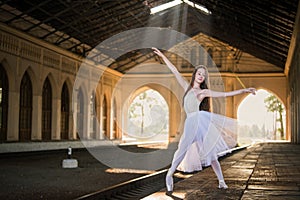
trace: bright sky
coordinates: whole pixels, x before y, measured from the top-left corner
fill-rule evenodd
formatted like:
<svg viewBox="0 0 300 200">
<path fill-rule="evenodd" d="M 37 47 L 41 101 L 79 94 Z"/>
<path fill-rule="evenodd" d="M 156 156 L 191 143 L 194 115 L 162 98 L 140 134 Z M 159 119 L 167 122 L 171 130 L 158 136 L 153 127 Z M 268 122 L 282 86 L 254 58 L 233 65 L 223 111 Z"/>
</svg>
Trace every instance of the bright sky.
<svg viewBox="0 0 300 200">
<path fill-rule="evenodd" d="M 173 1 L 157 6 L 150 9 L 151 10 L 151 14 L 154 14 L 170 8 L 180 4 L 185 3 L 200 10 L 206 14 L 211 14 L 211 11 L 210 11 L 205 7 L 199 4 L 197 4 L 188 0 L 173 0 Z"/>
<path fill-rule="evenodd" d="M 249 95 L 243 100 L 238 109 L 238 120 L 240 120 L 242 124 L 252 125 L 253 124 L 257 124 L 261 128 L 264 124 L 266 129 L 273 130 L 274 122 L 274 117 L 273 113 L 267 112 L 267 110 L 265 106 L 264 100 L 270 93 L 264 90 L 258 90 L 256 95 Z"/>
</svg>

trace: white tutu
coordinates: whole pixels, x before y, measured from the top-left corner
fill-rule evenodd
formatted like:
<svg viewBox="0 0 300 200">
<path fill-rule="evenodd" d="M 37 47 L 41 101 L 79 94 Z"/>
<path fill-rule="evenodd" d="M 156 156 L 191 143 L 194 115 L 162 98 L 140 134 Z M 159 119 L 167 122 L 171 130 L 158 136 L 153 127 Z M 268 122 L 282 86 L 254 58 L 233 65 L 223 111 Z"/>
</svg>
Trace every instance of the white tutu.
<svg viewBox="0 0 300 200">
<path fill-rule="evenodd" d="M 236 146 L 237 142 L 237 120 L 221 115 L 204 111 L 198 111 L 196 112 L 188 113 L 184 126 L 184 130 L 183 134 L 180 139 L 177 151 L 174 153 L 173 163 L 180 162 L 180 163 L 177 169 L 184 172 L 190 172 L 202 170 L 202 167 L 211 165 L 211 162 L 218 159 L 221 154 L 220 153 L 229 149 Z"/>
<path fill-rule="evenodd" d="M 217 160 L 221 152 L 228 150 L 237 145 L 237 133 L 238 127 L 237 120 L 221 115 L 204 111 L 198 111 L 200 103 L 196 97 L 195 92 L 191 89 L 186 95 L 184 99 L 184 108 L 187 115 L 184 125 L 184 130 L 179 142 L 178 148 L 174 154 L 170 171 L 173 172 L 177 169 L 186 172 L 190 172 L 202 170 L 202 167 L 211 165 L 211 162 Z"/>
</svg>

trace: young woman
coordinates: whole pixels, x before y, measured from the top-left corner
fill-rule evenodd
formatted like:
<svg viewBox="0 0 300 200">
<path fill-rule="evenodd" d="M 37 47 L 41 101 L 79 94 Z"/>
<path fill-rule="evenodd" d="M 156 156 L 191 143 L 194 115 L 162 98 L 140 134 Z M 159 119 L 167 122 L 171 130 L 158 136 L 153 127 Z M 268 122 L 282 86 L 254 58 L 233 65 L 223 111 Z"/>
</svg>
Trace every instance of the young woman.
<svg viewBox="0 0 300 200">
<path fill-rule="evenodd" d="M 173 72 L 176 78 L 185 91 L 183 102 L 184 109 L 187 115 L 184 125 L 184 130 L 179 142 L 178 148 L 174 154 L 171 166 L 168 171 L 166 178 L 167 193 L 171 193 L 173 190 L 173 175 L 177 168 L 186 171 L 201 170 L 203 166 L 209 166 L 211 165 L 219 181 L 219 187 L 224 189 L 228 188 L 224 180 L 220 164 L 218 160 L 219 153 L 235 146 L 236 144 L 235 140 L 231 134 L 236 134 L 236 120 L 220 115 L 204 111 L 199 111 L 199 105 L 207 108 L 209 103 L 208 100 L 209 97 L 225 97 L 232 96 L 244 93 L 250 93 L 255 94 L 256 90 L 255 88 L 248 88 L 227 92 L 219 92 L 208 89 L 208 72 L 206 67 L 202 65 L 197 66 L 193 72 L 191 82 L 188 84 L 175 67 L 166 57 L 163 53 L 156 48 L 152 47 L 154 53 L 161 57 L 170 70 Z"/>
</svg>

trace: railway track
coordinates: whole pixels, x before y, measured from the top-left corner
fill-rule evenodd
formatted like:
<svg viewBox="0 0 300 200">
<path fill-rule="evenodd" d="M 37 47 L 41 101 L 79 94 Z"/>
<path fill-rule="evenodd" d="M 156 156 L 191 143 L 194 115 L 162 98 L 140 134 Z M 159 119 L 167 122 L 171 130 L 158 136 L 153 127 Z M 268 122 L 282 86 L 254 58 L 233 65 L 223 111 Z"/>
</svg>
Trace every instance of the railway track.
<svg viewBox="0 0 300 200">
<path fill-rule="evenodd" d="M 164 169 L 152 174 L 141 177 L 119 184 L 82 196 L 76 199 L 77 200 L 121 200 L 136 199 L 140 199 L 158 191 L 165 188 L 165 178 L 168 169 Z M 238 151 L 245 148 L 250 145 L 246 145 L 241 147 L 237 147 L 229 150 L 225 153 Z M 178 177 L 174 176 L 174 183 L 175 183 L 183 179 Z M 222 159 L 226 157 L 226 156 L 222 156 Z"/>
<path fill-rule="evenodd" d="M 107 188 L 82 196 L 76 199 L 77 200 L 113 200 L 121 200 L 136 199 L 140 199 L 160 190 L 165 187 L 165 177 L 168 169 L 164 169 L 155 173 L 138 178 Z M 174 182 L 178 182 L 178 181 L 182 180 L 182 178 L 174 177 Z"/>
</svg>

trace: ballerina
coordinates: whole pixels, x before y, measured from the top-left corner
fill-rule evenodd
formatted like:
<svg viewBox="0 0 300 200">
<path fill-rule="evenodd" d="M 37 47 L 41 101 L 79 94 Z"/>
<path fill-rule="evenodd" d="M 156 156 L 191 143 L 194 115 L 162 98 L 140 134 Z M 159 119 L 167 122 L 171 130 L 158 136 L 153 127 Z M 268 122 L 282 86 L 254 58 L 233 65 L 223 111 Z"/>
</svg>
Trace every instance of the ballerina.
<svg viewBox="0 0 300 200">
<path fill-rule="evenodd" d="M 199 111 L 199 104 L 208 104 L 208 97 L 226 97 L 238 95 L 244 93 L 250 93 L 255 94 L 256 90 L 255 88 L 247 88 L 226 92 L 213 91 L 207 88 L 208 76 L 208 69 L 203 65 L 196 66 L 193 72 L 191 82 L 187 83 L 185 79 L 181 75 L 176 68 L 161 51 L 153 47 L 153 52 L 157 55 L 162 58 L 165 63 L 175 76 L 180 85 L 182 86 L 185 91 L 183 99 L 183 105 L 187 116 L 185 120 L 183 133 L 178 144 L 178 148 L 174 154 L 171 166 L 168 171 L 166 178 L 167 195 L 173 193 L 173 175 L 178 167 L 186 171 L 201 170 L 203 166 L 211 166 L 217 177 L 219 182 L 218 188 L 223 189 L 227 189 L 228 187 L 225 182 L 220 164 L 218 160 L 219 153 L 235 146 L 236 142 L 232 134 L 235 134 L 236 129 L 236 120 L 225 116 L 205 111 Z"/>
</svg>

